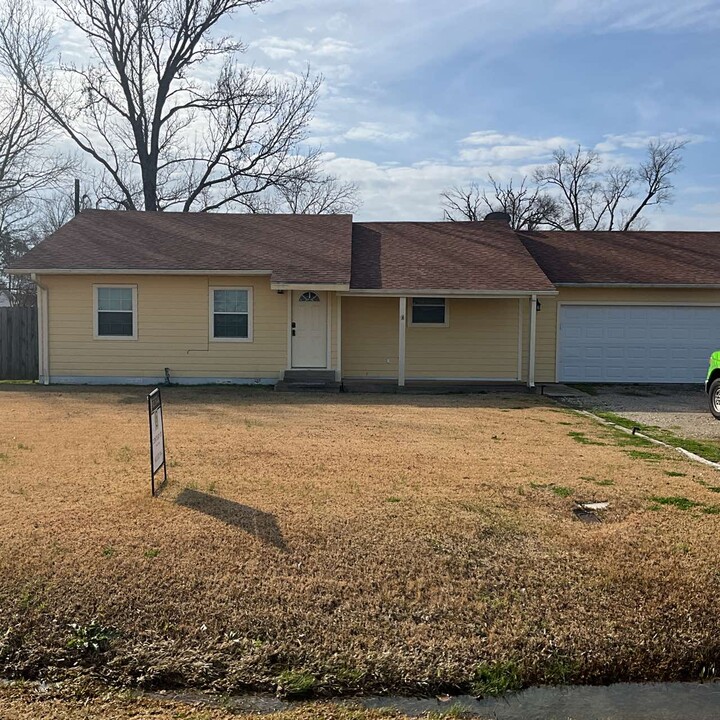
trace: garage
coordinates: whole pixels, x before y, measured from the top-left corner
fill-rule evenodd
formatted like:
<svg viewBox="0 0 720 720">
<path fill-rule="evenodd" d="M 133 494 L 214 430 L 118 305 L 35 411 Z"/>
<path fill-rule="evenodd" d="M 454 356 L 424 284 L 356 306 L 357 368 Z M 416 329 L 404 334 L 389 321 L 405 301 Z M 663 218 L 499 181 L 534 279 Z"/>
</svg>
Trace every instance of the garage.
<svg viewBox="0 0 720 720">
<path fill-rule="evenodd" d="M 592 304 L 561 304 L 559 310 L 557 377 L 560 382 L 642 382 L 665 383 L 700 383 L 704 381 L 709 356 L 713 350 L 720 349 L 720 307 L 708 306 L 610 305 Z"/>
</svg>

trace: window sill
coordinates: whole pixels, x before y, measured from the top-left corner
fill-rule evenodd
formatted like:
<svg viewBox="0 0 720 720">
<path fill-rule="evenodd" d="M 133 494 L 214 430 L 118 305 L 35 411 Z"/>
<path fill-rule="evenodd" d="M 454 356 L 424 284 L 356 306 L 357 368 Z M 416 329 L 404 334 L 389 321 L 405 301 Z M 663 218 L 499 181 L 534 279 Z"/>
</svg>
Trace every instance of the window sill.
<svg viewBox="0 0 720 720">
<path fill-rule="evenodd" d="M 94 340 L 107 341 L 137 341 L 137 336 L 109 336 L 99 335 L 95 334 L 93 338 Z"/>
<path fill-rule="evenodd" d="M 252 343 L 254 338 L 219 338 L 211 337 L 209 342 L 216 343 Z"/>
</svg>

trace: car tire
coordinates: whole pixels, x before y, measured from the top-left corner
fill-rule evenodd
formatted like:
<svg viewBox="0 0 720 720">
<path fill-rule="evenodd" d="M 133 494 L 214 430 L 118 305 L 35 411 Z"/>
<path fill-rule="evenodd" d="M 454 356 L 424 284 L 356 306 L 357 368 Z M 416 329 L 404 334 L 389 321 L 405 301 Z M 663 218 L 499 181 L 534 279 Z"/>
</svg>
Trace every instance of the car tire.
<svg viewBox="0 0 720 720">
<path fill-rule="evenodd" d="M 716 378 L 711 384 L 708 393 L 710 411 L 715 418 L 715 419 L 720 420 L 720 378 Z"/>
</svg>

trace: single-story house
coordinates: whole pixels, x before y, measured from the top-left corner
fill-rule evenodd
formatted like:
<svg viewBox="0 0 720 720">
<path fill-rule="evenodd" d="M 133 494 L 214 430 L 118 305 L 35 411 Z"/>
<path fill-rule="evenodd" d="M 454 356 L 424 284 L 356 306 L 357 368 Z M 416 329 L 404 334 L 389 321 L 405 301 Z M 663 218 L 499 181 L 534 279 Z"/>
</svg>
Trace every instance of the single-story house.
<svg viewBox="0 0 720 720">
<path fill-rule="evenodd" d="M 299 371 L 338 382 L 359 379 L 386 380 L 402 386 L 413 381 L 550 383 L 557 382 L 702 382 L 709 353 L 720 346 L 720 233 L 648 232 L 516 232 L 496 213 L 480 223 L 410 222 L 358 223 L 350 216 L 149 213 L 90 210 L 80 214 L 12 265 L 11 272 L 31 275 L 38 285 L 40 356 L 40 380 L 45 383 L 156 383 L 168 378 L 177 383 L 275 383 Z"/>
</svg>

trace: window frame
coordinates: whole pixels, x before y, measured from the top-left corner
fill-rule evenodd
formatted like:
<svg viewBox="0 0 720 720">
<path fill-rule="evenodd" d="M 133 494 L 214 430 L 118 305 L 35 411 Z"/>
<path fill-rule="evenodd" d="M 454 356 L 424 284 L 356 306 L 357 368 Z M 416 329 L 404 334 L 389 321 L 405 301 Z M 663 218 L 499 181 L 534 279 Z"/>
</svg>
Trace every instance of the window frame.
<svg viewBox="0 0 720 720">
<path fill-rule="evenodd" d="M 210 342 L 227 342 L 234 343 L 238 342 L 247 343 L 253 343 L 253 324 L 254 304 L 253 287 L 249 286 L 209 286 L 209 338 Z M 239 290 L 248 292 L 248 309 L 247 313 L 248 319 L 248 338 L 232 337 L 214 337 L 214 293 L 218 290 Z M 219 313 L 222 314 L 244 314 L 242 313 Z"/>
<path fill-rule="evenodd" d="M 410 297 L 410 306 L 408 314 L 408 327 L 427 328 L 432 328 L 449 327 L 449 299 L 446 297 L 424 296 Z M 413 317 L 414 303 L 415 299 L 429 299 L 427 298 L 433 299 L 442 300 L 444 308 L 444 322 L 440 323 L 420 322 L 414 322 Z"/>
<path fill-rule="evenodd" d="M 93 285 L 93 339 L 105 341 L 137 341 L 138 337 L 138 286 L 135 284 L 124 284 L 102 283 Z M 132 290 L 132 319 L 133 331 L 132 335 L 99 335 L 99 289 L 128 289 Z"/>
</svg>

